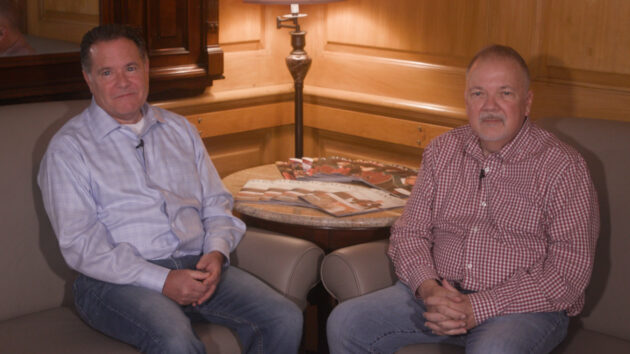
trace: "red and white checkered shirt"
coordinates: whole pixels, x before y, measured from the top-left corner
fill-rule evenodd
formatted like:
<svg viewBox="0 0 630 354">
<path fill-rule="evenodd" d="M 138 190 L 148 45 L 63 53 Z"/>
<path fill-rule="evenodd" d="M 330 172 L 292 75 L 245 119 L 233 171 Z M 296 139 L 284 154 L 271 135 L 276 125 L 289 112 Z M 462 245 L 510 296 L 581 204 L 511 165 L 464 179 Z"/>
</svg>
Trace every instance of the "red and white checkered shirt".
<svg viewBox="0 0 630 354">
<path fill-rule="evenodd" d="M 500 151 L 484 158 L 477 138 L 469 126 L 460 127 L 435 139 L 425 150 L 418 179 L 403 214 L 392 228 L 389 251 L 399 279 L 415 291 L 424 280 L 442 278 L 474 292 L 469 295 L 477 324 L 497 315 L 513 313 L 559 311 L 565 310 L 571 316 L 578 314 L 584 305 L 584 292 L 591 276 L 599 227 L 599 214 L 596 194 L 585 161 L 575 150 L 527 120 L 515 138 Z"/>
</svg>

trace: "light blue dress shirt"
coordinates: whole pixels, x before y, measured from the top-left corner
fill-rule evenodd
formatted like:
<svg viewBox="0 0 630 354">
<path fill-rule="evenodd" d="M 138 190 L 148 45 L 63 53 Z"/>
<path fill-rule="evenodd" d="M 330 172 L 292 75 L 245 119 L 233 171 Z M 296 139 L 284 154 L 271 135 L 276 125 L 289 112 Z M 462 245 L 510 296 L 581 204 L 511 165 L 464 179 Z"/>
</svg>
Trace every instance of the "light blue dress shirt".
<svg viewBox="0 0 630 354">
<path fill-rule="evenodd" d="M 146 261 L 219 251 L 227 257 L 240 241 L 245 230 L 244 223 L 232 215 L 233 198 L 224 187 L 198 133 L 186 119 L 171 112 L 145 104 L 142 109 L 146 124 L 138 136 L 128 127 L 117 122 L 93 101 L 87 109 L 64 125 L 53 138 L 41 163 L 38 179 L 47 213 L 59 241 L 62 254 L 69 266 L 86 275 L 107 282 L 142 286 L 161 292 L 169 270 Z"/>
</svg>

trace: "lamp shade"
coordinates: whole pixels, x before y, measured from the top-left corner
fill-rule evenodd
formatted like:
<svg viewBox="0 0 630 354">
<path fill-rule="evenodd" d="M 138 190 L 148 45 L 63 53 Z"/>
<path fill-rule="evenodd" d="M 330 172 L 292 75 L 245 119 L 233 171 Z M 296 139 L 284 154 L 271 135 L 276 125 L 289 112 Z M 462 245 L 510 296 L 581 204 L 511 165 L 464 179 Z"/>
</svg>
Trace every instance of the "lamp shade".
<svg viewBox="0 0 630 354">
<path fill-rule="evenodd" d="M 263 4 L 276 5 L 299 4 L 313 4 L 326 3 L 342 1 L 344 0 L 244 0 L 245 3 L 254 3 Z"/>
</svg>

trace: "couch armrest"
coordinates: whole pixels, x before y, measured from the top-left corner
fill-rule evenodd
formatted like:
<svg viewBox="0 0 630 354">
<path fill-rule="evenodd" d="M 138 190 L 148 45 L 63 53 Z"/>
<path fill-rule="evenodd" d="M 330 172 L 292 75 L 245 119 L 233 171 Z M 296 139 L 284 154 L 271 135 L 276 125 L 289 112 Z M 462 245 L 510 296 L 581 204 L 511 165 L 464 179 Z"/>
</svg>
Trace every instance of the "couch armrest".
<svg viewBox="0 0 630 354">
<path fill-rule="evenodd" d="M 248 228 L 244 236 L 231 257 L 232 264 L 253 274 L 296 303 L 301 309 L 305 309 L 307 304 L 306 296 L 309 290 L 316 285 L 319 280 L 319 268 L 324 254 L 323 250 L 314 244 L 305 240 L 255 228 Z"/>
<path fill-rule="evenodd" d="M 327 291 L 340 302 L 393 285 L 396 280 L 392 265 L 386 253 L 388 245 L 388 240 L 384 240 L 361 244 L 339 249 L 327 255 L 322 262 L 321 273 L 322 282 Z"/>
</svg>

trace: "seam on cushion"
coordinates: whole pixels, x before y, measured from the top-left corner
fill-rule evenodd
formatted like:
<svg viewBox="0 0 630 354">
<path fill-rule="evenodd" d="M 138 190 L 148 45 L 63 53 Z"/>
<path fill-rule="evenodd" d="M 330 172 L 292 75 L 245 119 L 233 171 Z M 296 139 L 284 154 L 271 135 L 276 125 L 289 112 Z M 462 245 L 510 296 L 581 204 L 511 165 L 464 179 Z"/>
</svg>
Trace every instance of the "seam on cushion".
<svg viewBox="0 0 630 354">
<path fill-rule="evenodd" d="M 351 268 L 349 261 L 348 263 L 345 258 L 335 254 L 331 254 L 327 257 L 333 257 L 337 258 L 349 269 L 353 279 L 355 287 L 360 291 L 360 287 L 357 274 L 354 270 L 352 266 Z M 339 298 L 338 294 L 333 294 L 333 292 L 329 289 L 328 288 L 324 282 L 322 282 L 322 283 L 327 291 L 332 294 L 335 298 L 335 299 L 339 300 Z M 353 294 L 355 298 L 358 294 Z"/>
<path fill-rule="evenodd" d="M 288 291 L 296 276 L 296 265 L 300 263 L 306 256 L 309 253 L 313 250 L 318 253 L 321 253 L 319 248 L 315 246 L 310 246 L 308 249 L 304 250 L 300 256 L 294 261 L 291 268 L 291 272 L 289 276 L 289 280 L 287 283 L 287 289 L 285 289 L 285 295 L 288 294 Z M 315 283 L 310 285 L 310 288 L 314 287 L 317 283 L 317 280 Z"/>
</svg>

